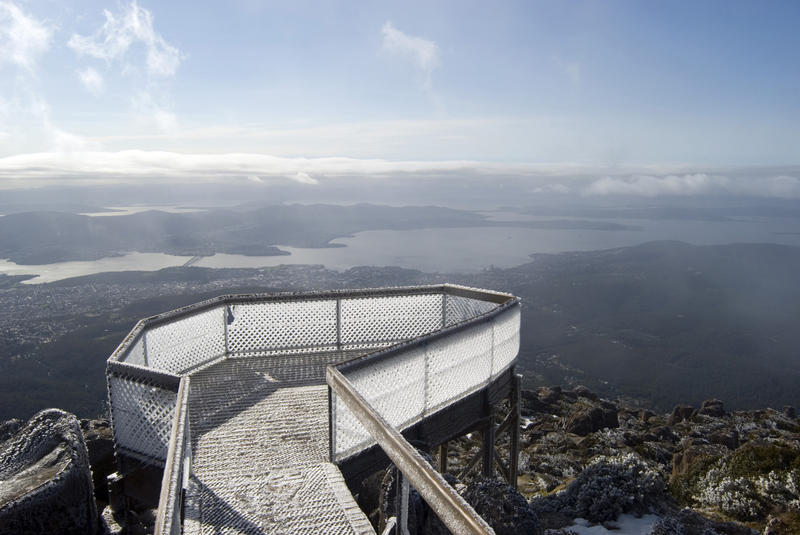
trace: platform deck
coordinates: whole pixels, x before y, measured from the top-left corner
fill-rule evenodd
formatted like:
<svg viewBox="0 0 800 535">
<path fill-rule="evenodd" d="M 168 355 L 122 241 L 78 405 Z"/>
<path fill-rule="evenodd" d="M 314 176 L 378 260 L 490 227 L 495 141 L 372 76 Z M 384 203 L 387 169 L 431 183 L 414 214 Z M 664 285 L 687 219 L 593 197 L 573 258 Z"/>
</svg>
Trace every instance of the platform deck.
<svg viewBox="0 0 800 535">
<path fill-rule="evenodd" d="M 281 534 L 287 533 L 375 534 L 372 526 L 357 505 L 337 467 L 329 462 L 328 403 L 325 366 L 352 357 L 352 353 L 326 353 L 226 359 L 192 376 L 189 419 L 192 438 L 192 473 L 185 502 L 184 533 L 195 535 L 218 534 Z"/>
</svg>

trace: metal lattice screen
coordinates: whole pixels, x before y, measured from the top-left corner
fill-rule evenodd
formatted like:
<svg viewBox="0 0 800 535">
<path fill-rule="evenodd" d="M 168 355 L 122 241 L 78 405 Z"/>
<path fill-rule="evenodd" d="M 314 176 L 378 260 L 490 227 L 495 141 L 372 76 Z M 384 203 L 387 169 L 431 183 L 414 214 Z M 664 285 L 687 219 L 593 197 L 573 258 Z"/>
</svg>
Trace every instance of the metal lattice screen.
<svg viewBox="0 0 800 535">
<path fill-rule="evenodd" d="M 429 415 L 485 386 L 512 364 L 519 350 L 520 311 L 518 305 L 485 322 L 438 338 L 430 342 L 399 349 L 364 366 L 349 371 L 345 366 L 338 368 L 373 408 L 394 427 L 401 430 Z M 347 407 L 333 395 L 332 400 L 332 451 L 335 462 L 349 457 L 373 445 L 374 441 Z"/>
<path fill-rule="evenodd" d="M 117 446 L 148 458 L 166 460 L 168 444 L 174 416 L 177 395 L 175 391 L 126 377 L 122 377 L 112 374 L 108 378 L 114 435 Z"/>
<path fill-rule="evenodd" d="M 479 298 L 488 294 L 470 290 L 453 296 L 445 287 L 346 292 L 293 296 L 220 299 L 143 322 L 132 334 L 131 341 L 108 361 L 126 373 L 108 375 L 116 445 L 155 459 L 165 459 L 171 419 L 174 415 L 175 391 L 155 385 L 144 371 L 152 370 L 174 380 L 220 358 L 277 355 L 287 359 L 301 353 L 381 349 L 468 321 L 494 310 L 502 300 Z M 518 310 L 483 325 L 475 325 L 460 334 L 430 342 L 424 349 L 405 349 L 402 356 L 371 364 L 368 370 L 349 378 L 394 426 L 402 428 L 481 387 L 511 364 L 519 348 Z M 343 406 L 337 407 L 334 399 L 334 450 L 340 458 L 365 445 L 366 434 Z"/>
</svg>

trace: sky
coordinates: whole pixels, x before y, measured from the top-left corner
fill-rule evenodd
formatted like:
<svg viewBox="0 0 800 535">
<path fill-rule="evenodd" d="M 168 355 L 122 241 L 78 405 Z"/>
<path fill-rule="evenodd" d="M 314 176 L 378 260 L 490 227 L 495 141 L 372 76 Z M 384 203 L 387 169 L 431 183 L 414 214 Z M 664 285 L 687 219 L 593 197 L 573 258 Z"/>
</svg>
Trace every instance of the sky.
<svg viewBox="0 0 800 535">
<path fill-rule="evenodd" d="M 0 189 L 137 180 L 225 181 L 235 176 L 256 182 L 289 180 L 312 186 L 341 175 L 403 179 L 457 174 L 530 176 L 538 188 L 577 190 L 583 194 L 690 195 L 713 192 L 800 198 L 800 36 L 800 3 L 793 1 L 537 1 L 274 2 L 254 0 L 204 2 L 0 0 Z"/>
</svg>

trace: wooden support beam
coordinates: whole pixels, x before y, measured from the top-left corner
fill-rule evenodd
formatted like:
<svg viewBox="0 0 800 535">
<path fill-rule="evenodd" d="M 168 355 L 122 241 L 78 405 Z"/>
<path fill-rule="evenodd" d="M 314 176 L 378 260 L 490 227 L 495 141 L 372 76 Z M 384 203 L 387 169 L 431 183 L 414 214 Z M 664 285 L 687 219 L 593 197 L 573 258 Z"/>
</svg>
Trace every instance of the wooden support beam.
<svg viewBox="0 0 800 535">
<path fill-rule="evenodd" d="M 439 459 L 439 473 L 443 474 L 447 473 L 448 463 L 448 441 L 444 441 L 443 443 L 439 445 L 438 451 Z"/>
<path fill-rule="evenodd" d="M 512 424 L 513 426 L 515 414 L 513 406 L 510 412 L 506 416 L 499 426 L 497 428 L 494 435 L 498 436 L 508 430 Z"/>
<path fill-rule="evenodd" d="M 510 485 L 510 474 L 509 469 L 503 461 L 501 457 L 493 445 L 494 451 L 495 461 L 500 470 L 501 474 L 506 480 Z"/>
<path fill-rule="evenodd" d="M 472 470 L 483 457 L 483 449 L 478 450 L 457 476 L 459 480 L 463 480 Z"/>
<path fill-rule="evenodd" d="M 513 488 L 517 489 L 519 450 L 521 418 L 521 384 L 522 376 L 518 374 L 514 374 L 513 385 L 511 393 L 511 413 L 513 416 L 513 425 L 511 426 L 509 450 L 510 450 L 509 472 L 510 474 L 509 483 Z"/>
<path fill-rule="evenodd" d="M 494 446 L 495 438 L 495 426 L 492 415 L 493 411 L 490 407 L 490 418 L 483 432 L 483 441 L 482 448 L 483 452 L 482 475 L 486 477 L 492 477 L 494 473 L 494 454 L 495 450 Z"/>
</svg>

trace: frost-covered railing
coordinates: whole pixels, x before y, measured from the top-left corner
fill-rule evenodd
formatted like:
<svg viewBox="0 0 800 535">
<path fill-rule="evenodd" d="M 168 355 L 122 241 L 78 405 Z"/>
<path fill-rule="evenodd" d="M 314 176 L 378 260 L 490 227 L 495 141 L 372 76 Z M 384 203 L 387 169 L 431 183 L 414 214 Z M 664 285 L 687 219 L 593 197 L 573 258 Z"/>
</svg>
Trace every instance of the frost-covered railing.
<svg viewBox="0 0 800 535">
<path fill-rule="evenodd" d="M 462 315 L 460 323 L 443 321 L 443 327 L 435 332 L 395 346 L 328 367 L 326 379 L 330 389 L 330 432 L 331 460 L 339 462 L 361 452 L 377 443 L 403 474 L 403 478 L 412 484 L 450 530 L 456 533 L 492 534 L 491 529 L 402 436 L 401 431 L 429 416 L 487 386 L 513 365 L 519 349 L 520 303 L 518 299 L 510 295 L 460 288 L 454 290 L 459 298 L 469 300 L 471 313 Z"/>
<path fill-rule="evenodd" d="M 444 321 L 444 328 L 426 336 L 339 364 L 335 367 L 383 418 L 396 429 L 403 430 L 428 416 L 486 386 L 512 365 L 518 353 L 520 316 L 518 299 L 506 294 L 460 289 L 461 295 L 454 296 L 469 304 L 471 314 L 459 315 L 460 322 Z M 375 441 L 334 391 L 331 396 L 331 459 L 338 462 L 371 447 Z"/>
<path fill-rule="evenodd" d="M 188 398 L 190 390 L 190 377 L 186 376 L 181 379 L 177 395 L 177 402 L 164 471 L 163 475 L 154 535 L 178 535 L 182 532 L 181 521 L 183 490 L 187 486 L 191 460 L 191 443 L 188 413 Z"/>
<path fill-rule="evenodd" d="M 149 461 L 165 462 L 175 411 L 176 399 L 180 378 L 200 370 L 222 359 L 315 352 L 357 351 L 366 353 L 388 347 L 451 326 L 492 311 L 510 296 L 449 285 L 303 293 L 224 296 L 140 321 L 109 359 L 107 373 L 115 442 L 118 451 Z M 431 410 L 447 400 L 447 391 L 434 388 L 424 402 L 424 410 Z M 426 359 L 435 366 L 444 361 L 431 357 Z M 485 339 L 489 331 L 483 330 L 481 335 Z"/>
<path fill-rule="evenodd" d="M 161 533 L 173 533 L 181 511 L 178 504 L 181 482 L 189 476 L 188 376 L 224 359 L 298 354 L 355 352 L 364 355 L 339 367 L 340 372 L 394 429 L 400 430 L 485 386 L 514 363 L 519 343 L 519 301 L 510 295 L 449 285 L 301 293 L 224 296 L 140 321 L 108 360 L 107 377 L 116 452 L 165 467 L 163 497 L 159 510 Z M 331 402 L 331 458 L 338 461 L 361 451 L 375 442 L 352 414 L 333 394 Z"/>
</svg>

